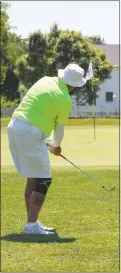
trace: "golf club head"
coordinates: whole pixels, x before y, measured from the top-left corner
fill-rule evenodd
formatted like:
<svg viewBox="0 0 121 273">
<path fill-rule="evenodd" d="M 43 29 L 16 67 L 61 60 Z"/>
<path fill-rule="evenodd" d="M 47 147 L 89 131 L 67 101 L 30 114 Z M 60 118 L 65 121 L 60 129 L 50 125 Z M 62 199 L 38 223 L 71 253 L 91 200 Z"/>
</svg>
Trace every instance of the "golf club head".
<svg viewBox="0 0 121 273">
<path fill-rule="evenodd" d="M 115 186 L 111 188 L 110 189 L 104 186 L 101 186 L 108 191 L 111 191 L 115 189 L 117 187 Z"/>
</svg>

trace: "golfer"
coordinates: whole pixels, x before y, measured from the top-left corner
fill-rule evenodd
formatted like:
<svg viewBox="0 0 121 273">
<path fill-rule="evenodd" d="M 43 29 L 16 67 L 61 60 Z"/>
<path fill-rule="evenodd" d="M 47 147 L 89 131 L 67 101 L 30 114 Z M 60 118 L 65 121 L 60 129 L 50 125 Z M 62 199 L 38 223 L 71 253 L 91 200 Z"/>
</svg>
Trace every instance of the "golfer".
<svg viewBox="0 0 121 273">
<path fill-rule="evenodd" d="M 64 126 L 71 111 L 72 104 L 70 97 L 71 92 L 74 87 L 81 87 L 86 84 L 86 80 L 84 77 L 84 70 L 76 64 L 70 64 L 64 69 L 58 69 L 58 77 L 52 77 L 46 76 L 37 81 L 29 90 L 24 97 L 22 101 L 13 113 L 12 118 L 7 128 L 8 133 L 9 147 L 15 166 L 19 174 L 26 178 L 27 182 L 25 190 L 25 199 L 27 214 L 27 222 L 23 230 L 23 234 L 42 234 L 44 235 L 55 234 L 55 230 L 52 228 L 48 228 L 44 226 L 39 222 L 37 220 L 48 190 L 52 181 L 49 156 L 45 138 L 48 138 L 53 130 L 53 143 L 51 151 L 54 155 L 59 156 L 61 152 L 61 144 L 64 134 Z"/>
</svg>

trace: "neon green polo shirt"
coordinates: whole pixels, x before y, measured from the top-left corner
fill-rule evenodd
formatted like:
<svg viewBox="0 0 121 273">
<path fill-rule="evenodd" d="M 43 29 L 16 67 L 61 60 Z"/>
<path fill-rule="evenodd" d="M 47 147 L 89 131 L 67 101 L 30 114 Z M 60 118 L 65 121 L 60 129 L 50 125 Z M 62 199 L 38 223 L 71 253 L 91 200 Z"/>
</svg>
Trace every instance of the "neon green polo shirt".
<svg viewBox="0 0 121 273">
<path fill-rule="evenodd" d="M 23 118 L 24 119 L 32 124 L 44 132 L 47 138 L 50 135 L 56 124 L 61 124 L 65 125 L 67 121 L 67 119 L 71 111 L 72 107 L 71 99 L 70 98 L 67 87 L 63 80 L 62 80 L 57 77 L 49 77 L 47 76 L 42 78 L 33 85 L 29 90 L 24 97 L 22 101 L 19 105 L 15 110 L 12 116 L 13 117 Z"/>
</svg>

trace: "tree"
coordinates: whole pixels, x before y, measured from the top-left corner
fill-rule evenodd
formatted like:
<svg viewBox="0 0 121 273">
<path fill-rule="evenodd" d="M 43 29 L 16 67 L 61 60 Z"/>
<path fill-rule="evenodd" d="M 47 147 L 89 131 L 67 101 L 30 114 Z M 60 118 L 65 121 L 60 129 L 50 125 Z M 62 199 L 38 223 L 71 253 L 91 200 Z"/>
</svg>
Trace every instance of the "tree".
<svg viewBox="0 0 121 273">
<path fill-rule="evenodd" d="M 9 31 L 9 22 L 8 24 L 9 17 L 6 12 L 6 10 L 8 6 L 8 4 L 2 3 L 1 6 L 1 48 L 0 52 L 1 58 L 1 83 L 2 85 L 4 81 L 6 76 L 7 68 L 7 63 L 8 53 L 9 55 L 8 51 L 8 49 L 9 41 L 8 43 Z"/>
<path fill-rule="evenodd" d="M 91 43 L 87 37 L 83 37 L 81 32 L 80 32 L 65 30 L 66 31 L 61 31 L 58 39 L 56 45 L 56 52 L 58 53 L 58 57 L 56 57 L 56 66 L 62 68 L 63 68 L 69 63 L 70 63 L 74 62 L 78 64 L 83 68 L 85 72 L 85 76 L 87 72 L 90 61 L 91 63 L 92 61 L 93 65 L 94 78 L 88 82 L 87 83 L 83 88 L 75 88 L 75 92 L 74 92 L 79 104 L 85 104 L 91 102 L 95 97 L 96 99 L 96 94 L 99 90 L 99 88 L 100 84 L 110 77 L 110 74 L 112 70 L 113 66 L 106 58 L 106 57 L 105 53 L 101 50 L 96 48 L 94 44 Z"/>
<path fill-rule="evenodd" d="M 18 98 L 19 100 L 19 95 L 18 91 L 19 81 L 13 72 L 12 69 L 8 69 L 6 73 L 6 76 L 3 84 L 1 90 L 1 94 L 5 96 L 6 96 L 7 99 L 12 101 L 13 100 Z"/>
<path fill-rule="evenodd" d="M 6 108 L 12 107 L 16 107 L 14 106 L 18 105 L 19 101 L 18 99 L 14 99 L 13 101 L 8 100 L 6 97 L 7 96 L 1 96 L 1 109 L 0 114 L 2 117 L 3 113 L 6 115 Z"/>
<path fill-rule="evenodd" d="M 31 34 L 30 35 L 28 39 L 28 51 L 27 53 L 22 55 L 17 59 L 16 66 L 14 72 L 19 79 L 20 79 L 26 90 L 31 87 L 31 85 L 35 83 L 35 82 L 46 74 L 47 67 L 46 58 L 47 43 L 46 36 L 44 35 L 39 31 L 38 31 Z"/>
<path fill-rule="evenodd" d="M 67 30 L 63 30 L 59 29 L 57 24 L 54 23 L 50 30 L 48 34 L 42 34 L 42 32 L 36 32 L 32 33 L 29 37 L 29 49 L 28 54 L 22 56 L 18 59 L 17 64 L 17 72 L 25 87 L 25 90 L 31 86 L 35 82 L 42 77 L 46 75 L 53 76 L 57 75 L 57 71 L 59 68 L 63 68 L 70 63 L 76 63 L 80 65 L 84 70 L 86 76 L 90 61 L 93 65 L 94 78 L 87 82 L 85 86 L 81 88 L 76 88 L 74 93 L 79 104 L 85 104 L 92 101 L 96 97 L 96 93 L 98 92 L 100 84 L 108 78 L 109 78 L 112 70 L 113 66 L 106 58 L 105 53 L 101 50 L 96 48 L 94 44 L 90 40 L 87 36 L 83 36 L 81 32 Z"/>
<path fill-rule="evenodd" d="M 32 80 L 32 84 L 37 80 L 44 76 L 45 75 L 47 66 L 46 65 L 46 57 L 47 43 L 46 38 L 44 34 L 41 33 L 43 32 L 37 31 L 39 32 L 34 32 L 34 33 L 30 35 L 29 40 L 29 48 L 28 59 L 28 63 L 31 69 L 32 66 L 32 72 L 31 74 L 33 75 Z M 33 69 L 34 67 L 34 71 Z"/>
<path fill-rule="evenodd" d="M 58 66 L 57 68 L 57 62 L 56 58 L 58 57 L 58 54 L 56 50 L 56 46 L 59 36 L 61 32 L 61 31 L 56 23 L 52 23 L 54 24 L 50 27 L 50 30 L 48 34 L 46 36 L 47 42 L 46 59 L 47 68 L 46 73 L 51 76 L 55 76 Z"/>
<path fill-rule="evenodd" d="M 102 37 L 99 35 L 97 36 L 91 36 L 88 38 L 91 43 L 94 44 L 106 44 L 104 38 L 100 38 Z"/>
<path fill-rule="evenodd" d="M 16 66 L 16 61 L 20 55 L 26 52 L 27 52 L 27 39 L 22 39 L 19 35 L 18 37 L 15 33 L 11 33 L 12 29 L 9 22 L 9 17 L 7 13 L 8 4 L 2 3 L 1 6 L 1 94 L 7 97 L 8 100 L 14 100 L 15 98 L 19 98 L 19 93 L 17 92 L 19 81 L 16 77 L 14 73 L 14 70 Z"/>
</svg>

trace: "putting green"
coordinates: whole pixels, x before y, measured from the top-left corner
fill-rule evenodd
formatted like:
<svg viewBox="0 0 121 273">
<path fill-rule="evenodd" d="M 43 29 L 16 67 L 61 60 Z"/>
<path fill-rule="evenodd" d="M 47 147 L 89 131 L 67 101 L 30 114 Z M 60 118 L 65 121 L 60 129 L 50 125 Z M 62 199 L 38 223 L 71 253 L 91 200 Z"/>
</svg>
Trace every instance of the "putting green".
<svg viewBox="0 0 121 273">
<path fill-rule="evenodd" d="M 96 128 L 96 140 L 94 140 L 94 132 L 92 128 L 88 128 L 82 127 L 84 128 L 74 127 L 70 126 L 65 129 L 65 135 L 64 139 L 62 143 L 62 153 L 69 159 L 79 165 L 88 166 L 107 166 L 111 165 L 115 166 L 119 164 L 119 131 L 118 127 L 105 127 L 101 126 Z M 7 134 L 6 128 L 2 128 L 1 133 L 1 167 L 12 167 L 14 166 L 9 149 L 8 145 Z M 69 164 L 65 160 L 61 158 L 56 156 L 50 155 L 52 165 L 62 165 L 66 166 Z"/>
</svg>

